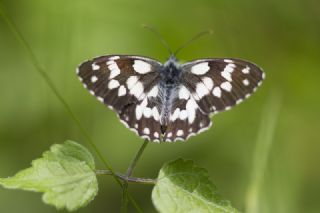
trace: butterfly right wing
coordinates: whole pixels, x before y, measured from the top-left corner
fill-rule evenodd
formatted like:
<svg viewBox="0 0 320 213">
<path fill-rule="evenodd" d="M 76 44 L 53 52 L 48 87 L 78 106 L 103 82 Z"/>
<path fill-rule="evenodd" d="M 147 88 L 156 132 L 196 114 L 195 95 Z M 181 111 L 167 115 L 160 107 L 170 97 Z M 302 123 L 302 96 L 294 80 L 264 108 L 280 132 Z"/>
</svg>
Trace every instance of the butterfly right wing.
<svg viewBox="0 0 320 213">
<path fill-rule="evenodd" d="M 167 141 L 185 140 L 194 135 L 209 129 L 212 124 L 209 115 L 212 113 L 217 113 L 229 109 L 251 95 L 261 83 L 264 78 L 264 73 L 259 67 L 249 62 L 238 59 L 225 59 L 202 59 L 193 61 L 186 63 L 181 66 L 181 85 L 177 89 L 176 94 L 174 99 L 166 132 L 163 139 Z"/>
<path fill-rule="evenodd" d="M 207 114 L 216 113 L 229 109 L 235 105 L 240 103 L 254 93 L 257 87 L 261 85 L 265 75 L 261 68 L 254 64 L 240 59 L 212 58 L 214 59 L 202 59 L 189 62 L 182 65 L 182 82 L 192 94 L 203 113 Z"/>
</svg>

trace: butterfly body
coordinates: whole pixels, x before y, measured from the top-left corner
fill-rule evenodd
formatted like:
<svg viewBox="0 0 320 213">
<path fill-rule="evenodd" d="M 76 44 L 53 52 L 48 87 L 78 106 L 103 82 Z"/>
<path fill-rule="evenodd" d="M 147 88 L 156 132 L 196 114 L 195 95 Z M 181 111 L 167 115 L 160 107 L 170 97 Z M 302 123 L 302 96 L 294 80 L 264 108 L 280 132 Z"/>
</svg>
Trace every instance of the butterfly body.
<svg viewBox="0 0 320 213">
<path fill-rule="evenodd" d="M 164 63 L 160 70 L 160 74 L 161 80 L 160 80 L 158 85 L 159 89 L 159 94 L 160 102 L 164 104 L 160 104 L 161 108 L 160 109 L 160 123 L 162 127 L 162 129 L 165 129 L 168 122 L 168 119 L 170 115 L 171 108 L 173 107 L 173 103 L 174 99 L 176 96 L 180 84 L 181 71 L 182 71 L 179 64 L 178 65 L 177 59 L 173 56 L 171 56 L 168 61 Z"/>
<path fill-rule="evenodd" d="M 172 56 L 163 64 L 153 59 L 140 56 L 110 55 L 96 58 L 85 62 L 79 66 L 77 73 L 80 79 L 92 95 L 115 111 L 123 123 L 141 137 L 155 142 L 166 141 L 186 140 L 190 137 L 206 130 L 211 126 L 210 115 L 229 109 L 251 95 L 261 83 L 264 77 L 263 71 L 253 63 L 238 59 L 223 59 L 214 58 L 194 60 L 180 65 L 175 56 Z"/>
</svg>

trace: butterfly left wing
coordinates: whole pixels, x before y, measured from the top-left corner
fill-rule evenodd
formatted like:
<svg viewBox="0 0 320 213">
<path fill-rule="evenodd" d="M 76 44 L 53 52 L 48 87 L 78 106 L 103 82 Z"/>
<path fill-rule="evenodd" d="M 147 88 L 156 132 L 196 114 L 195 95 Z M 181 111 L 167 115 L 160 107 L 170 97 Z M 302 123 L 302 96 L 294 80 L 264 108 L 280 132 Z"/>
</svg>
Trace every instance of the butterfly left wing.
<svg viewBox="0 0 320 213">
<path fill-rule="evenodd" d="M 154 132 L 160 132 L 160 124 L 158 121 L 159 113 L 157 105 L 157 84 L 159 80 L 159 71 L 162 65 L 155 60 L 149 58 L 138 56 L 113 55 L 102 56 L 85 62 L 78 67 L 77 73 L 85 88 L 100 101 L 118 113 L 120 120 L 129 128 L 135 132 L 140 136 L 152 140 L 160 140 L 160 135 Z"/>
</svg>

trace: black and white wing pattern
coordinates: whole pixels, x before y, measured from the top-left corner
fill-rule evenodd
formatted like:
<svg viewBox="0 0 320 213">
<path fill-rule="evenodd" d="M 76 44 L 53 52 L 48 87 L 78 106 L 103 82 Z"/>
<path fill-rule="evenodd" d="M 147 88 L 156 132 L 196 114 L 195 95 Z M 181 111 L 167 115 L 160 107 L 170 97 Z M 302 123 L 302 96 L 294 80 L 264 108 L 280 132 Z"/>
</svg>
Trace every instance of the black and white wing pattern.
<svg viewBox="0 0 320 213">
<path fill-rule="evenodd" d="M 89 91 L 93 95 L 100 101 L 115 111 L 123 123 L 141 137 L 155 142 L 166 141 L 186 140 L 191 136 L 199 133 L 209 128 L 212 123 L 209 115 L 229 109 L 251 95 L 261 83 L 264 78 L 264 73 L 260 68 L 252 63 L 238 59 L 200 59 L 179 65 L 174 55 L 163 65 L 156 60 L 140 56 L 110 55 L 100 57 L 87 61 L 80 65 L 77 71 L 80 80 Z"/>
<path fill-rule="evenodd" d="M 189 62 L 181 65 L 181 75 L 180 80 L 181 84 L 176 93 L 176 100 L 174 100 L 166 133 L 164 135 L 164 141 L 186 140 L 191 136 L 207 130 L 212 124 L 209 116 L 228 109 L 241 102 L 250 96 L 262 82 L 265 76 L 261 68 L 252 63 L 238 59 L 202 59 Z"/>
<path fill-rule="evenodd" d="M 84 87 L 101 102 L 108 106 L 112 109 L 117 112 L 121 121 L 129 128 L 134 131 L 140 136 L 147 139 L 155 141 L 160 141 L 161 129 L 159 121 L 160 114 L 159 111 L 158 89 L 157 84 L 159 80 L 159 71 L 162 65 L 155 60 L 149 58 L 138 56 L 112 55 L 107 56 L 101 56 L 85 62 L 80 65 L 77 70 L 77 74 Z"/>
</svg>

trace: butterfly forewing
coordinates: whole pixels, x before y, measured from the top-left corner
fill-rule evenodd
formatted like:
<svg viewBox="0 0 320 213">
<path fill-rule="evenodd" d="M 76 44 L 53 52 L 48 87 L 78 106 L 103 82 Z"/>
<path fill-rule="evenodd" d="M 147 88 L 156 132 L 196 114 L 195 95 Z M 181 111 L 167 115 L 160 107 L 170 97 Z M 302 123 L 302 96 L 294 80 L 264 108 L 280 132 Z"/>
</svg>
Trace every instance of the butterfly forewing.
<svg viewBox="0 0 320 213">
<path fill-rule="evenodd" d="M 159 114 L 158 109 L 154 107 L 157 100 L 157 84 L 159 80 L 159 69 L 161 69 L 161 64 L 153 59 L 137 56 L 125 56 L 111 55 L 109 56 L 103 56 L 85 62 L 78 67 L 77 73 L 85 88 L 100 101 L 102 102 L 117 112 L 122 122 L 129 128 L 134 131 L 140 136 L 153 140 L 160 140 L 160 133 Z M 155 132 L 159 132 L 158 136 Z"/>
<path fill-rule="evenodd" d="M 233 106 L 241 102 L 246 98 L 250 96 L 261 83 L 264 78 L 264 73 L 259 67 L 249 62 L 237 59 L 203 59 L 190 62 L 182 65 L 182 73 L 181 80 L 182 84 L 186 86 L 196 101 L 202 112 L 206 114 L 215 113 L 229 109 Z"/>
</svg>

